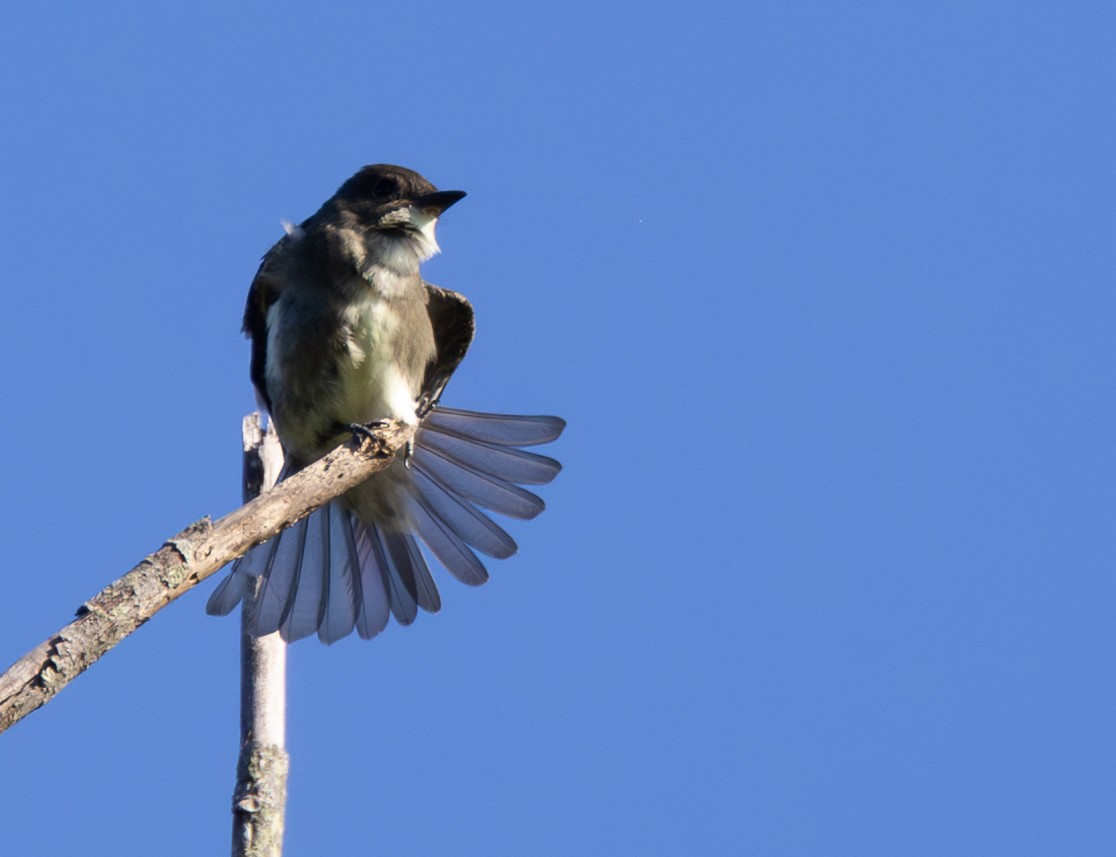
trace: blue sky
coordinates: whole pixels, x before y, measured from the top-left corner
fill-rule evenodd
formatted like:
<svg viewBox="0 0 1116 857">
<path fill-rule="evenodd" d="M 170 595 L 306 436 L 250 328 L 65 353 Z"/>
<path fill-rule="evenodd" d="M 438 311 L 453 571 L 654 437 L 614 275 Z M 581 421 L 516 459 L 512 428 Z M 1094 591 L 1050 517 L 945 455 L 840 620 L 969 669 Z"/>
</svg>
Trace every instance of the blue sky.
<svg viewBox="0 0 1116 857">
<path fill-rule="evenodd" d="M 441 576 L 444 611 L 369 642 L 301 642 L 290 653 L 288 853 L 923 855 L 1109 854 L 1116 834 L 1113 529 L 1113 378 L 1116 12 L 1101 3 L 789 3 L 608 4 L 62 4 L 0 12 L 0 242 L 6 334 L 0 338 L 0 443 L 6 450 L 0 657 L 6 664 L 62 626 L 80 603 L 196 517 L 225 514 L 239 502 L 239 419 L 253 404 L 239 322 L 247 285 L 284 219 L 302 220 L 362 163 L 399 162 L 470 196 L 444 217 L 428 278 L 468 294 L 478 313 L 478 339 L 445 396 L 453 406 L 564 415 L 570 428 L 553 450 L 566 464 L 541 519 L 512 527 L 522 549 L 476 591 Z M 164 611 L 49 704 L 0 738 L 0 825 L 6 854 L 223 854 L 237 744 L 237 622 L 203 615 L 212 580 Z"/>
</svg>

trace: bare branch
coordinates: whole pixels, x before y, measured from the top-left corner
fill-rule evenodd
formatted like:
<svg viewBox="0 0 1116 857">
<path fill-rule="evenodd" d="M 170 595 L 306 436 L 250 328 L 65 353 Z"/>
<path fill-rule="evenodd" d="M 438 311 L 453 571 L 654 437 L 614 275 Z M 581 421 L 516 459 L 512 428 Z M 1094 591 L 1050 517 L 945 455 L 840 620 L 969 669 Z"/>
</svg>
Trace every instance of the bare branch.
<svg viewBox="0 0 1116 857">
<path fill-rule="evenodd" d="M 286 644 L 278 632 L 259 637 L 250 633 L 250 620 L 260 588 L 260 579 L 242 604 L 240 645 L 241 679 L 240 745 L 232 807 L 233 822 L 232 857 L 281 857 L 285 821 L 286 788 L 290 757 L 285 748 L 286 678 Z M 262 431 L 258 412 L 243 419 L 244 454 L 244 498 L 246 502 L 276 484 L 283 462 L 283 451 L 274 430 Z"/>
<path fill-rule="evenodd" d="M 398 451 L 413 436 L 414 428 L 394 421 L 375 431 L 377 442 L 347 443 L 261 496 L 213 523 L 207 517 L 189 526 L 119 579 L 79 607 L 76 619 L 14 663 L 0 678 L 0 733 L 46 702 L 84 670 L 160 610 L 231 561 L 305 515 L 387 467 Z"/>
</svg>

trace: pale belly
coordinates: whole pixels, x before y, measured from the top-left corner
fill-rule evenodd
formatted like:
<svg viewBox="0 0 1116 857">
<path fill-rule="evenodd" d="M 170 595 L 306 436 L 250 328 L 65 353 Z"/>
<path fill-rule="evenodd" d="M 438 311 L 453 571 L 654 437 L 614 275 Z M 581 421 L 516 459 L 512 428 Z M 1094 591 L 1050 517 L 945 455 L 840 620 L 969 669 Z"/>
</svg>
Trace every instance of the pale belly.
<svg viewBox="0 0 1116 857">
<path fill-rule="evenodd" d="M 281 299 L 270 309 L 267 383 L 277 429 L 285 448 L 305 464 L 325 454 L 343 439 L 345 426 L 393 418 L 412 424 L 416 423 L 416 404 L 426 367 L 434 355 L 433 335 L 424 303 L 416 301 L 387 301 L 370 292 L 367 299 L 334 309 L 329 317 L 323 314 L 330 309 L 313 307 L 318 317 Z"/>
<path fill-rule="evenodd" d="M 346 326 L 353 332 L 338 360 L 338 411 L 351 417 L 347 421 L 364 423 L 382 419 L 396 419 L 412 424 L 416 423 L 416 402 L 423 376 L 403 359 L 407 345 L 401 328 L 405 321 L 394 306 L 376 298 L 346 312 Z"/>
</svg>

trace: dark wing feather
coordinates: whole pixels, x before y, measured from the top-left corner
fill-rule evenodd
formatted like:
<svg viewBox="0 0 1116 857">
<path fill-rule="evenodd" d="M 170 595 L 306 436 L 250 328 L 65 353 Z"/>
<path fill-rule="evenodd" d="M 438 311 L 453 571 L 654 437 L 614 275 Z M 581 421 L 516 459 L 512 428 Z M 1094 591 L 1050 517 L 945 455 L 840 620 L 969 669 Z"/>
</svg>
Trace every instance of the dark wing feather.
<svg viewBox="0 0 1116 857">
<path fill-rule="evenodd" d="M 432 285 L 427 283 L 428 311 L 433 330 L 436 348 L 436 357 L 428 367 L 424 377 L 417 415 L 422 417 L 436 404 L 451 376 L 464 357 L 472 341 L 475 331 L 473 310 L 468 300 L 459 293 Z"/>
<path fill-rule="evenodd" d="M 271 306 L 279 299 L 280 291 L 279 279 L 274 275 L 280 255 L 290 238 L 285 236 L 265 254 L 250 287 L 243 319 L 242 330 L 251 341 L 250 377 L 262 402 L 270 412 L 271 402 L 266 389 L 267 337 L 267 314 Z"/>
</svg>

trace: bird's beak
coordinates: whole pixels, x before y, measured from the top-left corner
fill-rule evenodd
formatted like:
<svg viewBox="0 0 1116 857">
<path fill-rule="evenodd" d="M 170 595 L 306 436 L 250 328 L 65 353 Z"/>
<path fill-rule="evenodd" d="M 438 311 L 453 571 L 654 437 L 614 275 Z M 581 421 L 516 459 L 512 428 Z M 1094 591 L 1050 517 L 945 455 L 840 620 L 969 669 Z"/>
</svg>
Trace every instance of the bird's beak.
<svg viewBox="0 0 1116 857">
<path fill-rule="evenodd" d="M 451 190 L 433 192 L 416 197 L 411 201 L 411 205 L 418 210 L 432 210 L 436 217 L 466 196 L 465 191 Z"/>
</svg>

